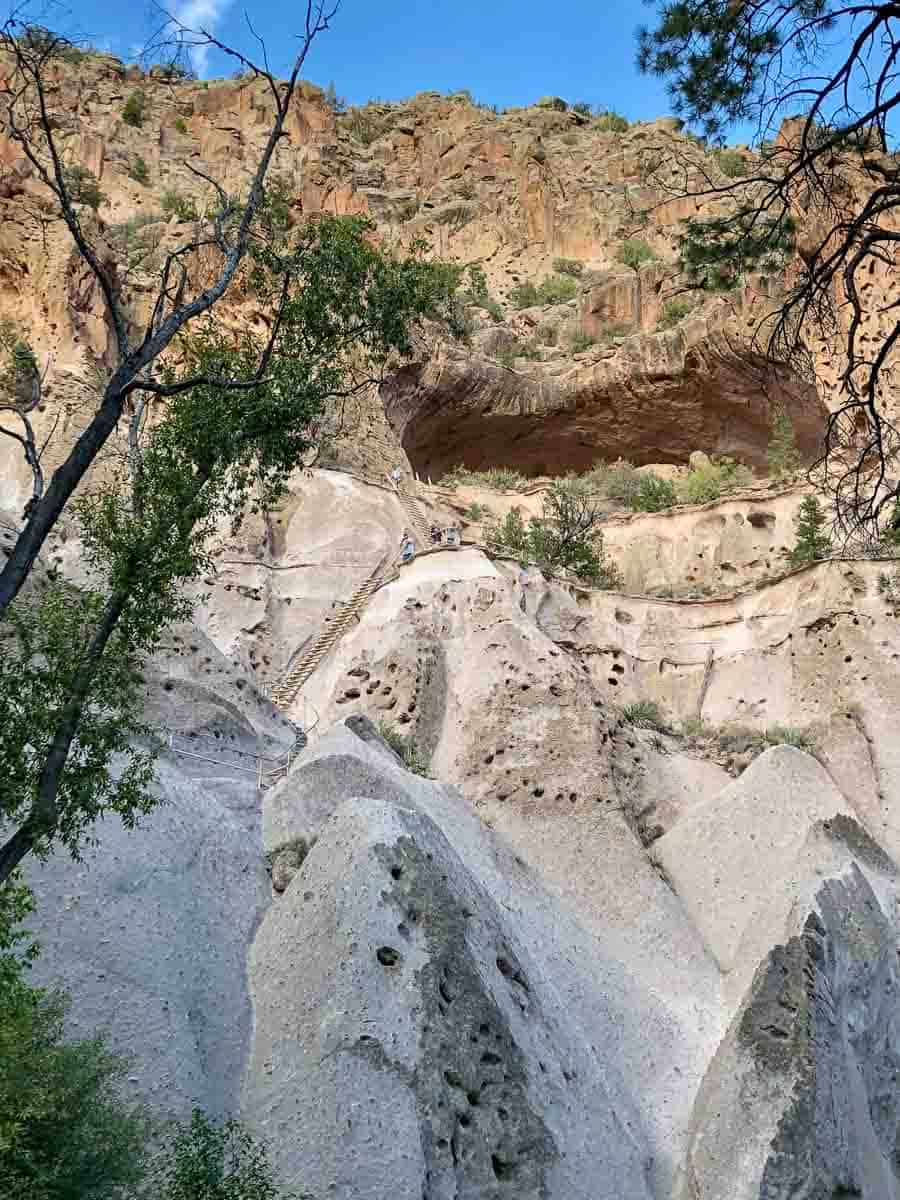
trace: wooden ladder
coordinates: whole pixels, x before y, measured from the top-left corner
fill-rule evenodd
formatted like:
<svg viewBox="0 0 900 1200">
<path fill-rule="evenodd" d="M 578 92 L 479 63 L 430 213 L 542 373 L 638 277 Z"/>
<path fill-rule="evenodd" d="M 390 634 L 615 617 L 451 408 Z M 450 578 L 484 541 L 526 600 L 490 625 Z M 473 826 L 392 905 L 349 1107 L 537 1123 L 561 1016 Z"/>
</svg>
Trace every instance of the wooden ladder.
<svg viewBox="0 0 900 1200">
<path fill-rule="evenodd" d="M 302 687 L 341 638 L 358 615 L 365 607 L 372 594 L 389 578 L 395 577 L 395 573 L 384 573 L 385 561 L 384 557 L 373 572 L 345 603 L 326 619 L 318 636 L 302 655 L 272 693 L 272 701 L 278 708 L 285 709 L 291 705 Z"/>
<path fill-rule="evenodd" d="M 417 500 L 403 489 L 398 488 L 397 492 L 412 530 L 423 548 L 430 544 L 430 530 Z"/>
</svg>

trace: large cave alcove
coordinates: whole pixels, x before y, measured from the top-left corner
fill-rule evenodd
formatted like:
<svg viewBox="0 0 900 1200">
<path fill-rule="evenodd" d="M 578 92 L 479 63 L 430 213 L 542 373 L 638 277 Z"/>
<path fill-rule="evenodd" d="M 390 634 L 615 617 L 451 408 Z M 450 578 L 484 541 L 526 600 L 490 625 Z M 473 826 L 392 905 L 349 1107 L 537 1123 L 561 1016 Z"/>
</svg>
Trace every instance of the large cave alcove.
<svg viewBox="0 0 900 1200">
<path fill-rule="evenodd" d="M 712 352 L 709 347 L 692 347 L 675 363 L 648 364 L 645 356 L 619 354 L 554 377 L 536 365 L 529 373 L 509 370 L 481 359 L 460 356 L 405 367 L 382 384 L 381 395 L 387 418 L 419 478 L 437 480 L 458 464 L 472 470 L 504 466 L 530 477 L 585 471 L 598 462 L 625 458 L 638 465 L 653 463 L 685 463 L 693 450 L 734 458 L 764 472 L 773 408 L 784 407 L 792 419 L 803 460 L 811 461 L 821 450 L 827 413 L 813 386 L 759 358 Z"/>
</svg>

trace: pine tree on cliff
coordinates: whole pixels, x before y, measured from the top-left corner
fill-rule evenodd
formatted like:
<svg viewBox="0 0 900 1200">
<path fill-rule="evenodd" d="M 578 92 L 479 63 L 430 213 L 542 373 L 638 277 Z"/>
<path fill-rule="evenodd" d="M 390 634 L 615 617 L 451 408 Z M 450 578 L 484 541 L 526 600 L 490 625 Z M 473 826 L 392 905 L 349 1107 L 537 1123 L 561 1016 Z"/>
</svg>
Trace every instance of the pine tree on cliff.
<svg viewBox="0 0 900 1200">
<path fill-rule="evenodd" d="M 832 540 L 826 529 L 827 519 L 820 502 L 815 496 L 807 496 L 802 502 L 795 520 L 796 534 L 796 542 L 788 557 L 791 567 L 797 567 L 827 558 L 831 554 L 833 547 Z"/>
<path fill-rule="evenodd" d="M 793 423 L 784 408 L 780 407 L 775 410 L 771 425 L 771 431 L 767 454 L 770 473 L 773 478 L 779 479 L 796 474 L 801 464 L 801 457 L 796 442 Z"/>
<path fill-rule="evenodd" d="M 677 0 L 659 0 L 655 25 L 638 32 L 638 67 L 665 79 L 676 111 L 707 141 L 721 146 L 730 130 L 750 125 L 758 142 L 745 177 L 723 177 L 715 156 L 704 158 L 696 145 L 668 146 L 664 154 L 667 172 L 678 162 L 684 182 L 681 192 L 715 205 L 718 215 L 688 221 L 681 256 L 700 287 L 729 288 L 747 271 L 781 272 L 796 248 L 790 283 L 774 319 L 757 330 L 769 361 L 808 376 L 811 342 L 816 339 L 840 359 L 838 404 L 828 423 L 818 475 L 844 530 L 877 537 L 880 516 L 889 511 L 900 487 L 883 487 L 891 459 L 900 449 L 900 431 L 885 416 L 883 399 L 892 392 L 888 377 L 900 339 L 900 309 L 879 305 L 877 326 L 868 308 L 873 284 L 882 284 L 889 296 L 897 270 L 896 225 L 900 209 L 900 160 L 893 152 L 900 126 L 900 14 L 895 4 L 830 0 Z M 800 115 L 780 126 L 785 111 Z M 802 219 L 803 241 L 797 239 L 798 218 Z"/>
</svg>

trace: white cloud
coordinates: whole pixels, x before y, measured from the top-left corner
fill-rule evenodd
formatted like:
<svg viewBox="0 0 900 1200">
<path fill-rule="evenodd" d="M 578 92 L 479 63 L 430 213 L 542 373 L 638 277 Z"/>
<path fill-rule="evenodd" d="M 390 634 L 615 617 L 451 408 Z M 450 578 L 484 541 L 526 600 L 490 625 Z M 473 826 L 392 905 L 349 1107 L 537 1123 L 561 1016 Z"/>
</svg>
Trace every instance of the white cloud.
<svg viewBox="0 0 900 1200">
<path fill-rule="evenodd" d="M 195 31 L 203 29 L 210 33 L 215 33 L 215 27 L 225 14 L 232 0 L 183 0 L 175 7 L 174 14 L 177 20 L 187 29 Z M 193 67 L 202 78 L 206 73 L 210 49 L 208 45 L 191 46 L 189 52 Z M 185 38 L 188 45 L 191 39 Z"/>
</svg>

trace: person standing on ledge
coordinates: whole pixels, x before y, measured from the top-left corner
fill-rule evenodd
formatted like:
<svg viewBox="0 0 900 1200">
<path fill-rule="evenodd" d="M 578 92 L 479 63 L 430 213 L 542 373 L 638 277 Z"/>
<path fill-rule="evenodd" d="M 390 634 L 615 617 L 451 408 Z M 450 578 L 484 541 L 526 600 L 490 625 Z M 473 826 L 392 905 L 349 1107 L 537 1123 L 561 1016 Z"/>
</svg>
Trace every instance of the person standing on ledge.
<svg viewBox="0 0 900 1200">
<path fill-rule="evenodd" d="M 400 484 L 402 477 L 402 471 L 400 466 L 395 466 L 391 472 L 390 477 L 396 489 L 399 490 Z"/>
</svg>

